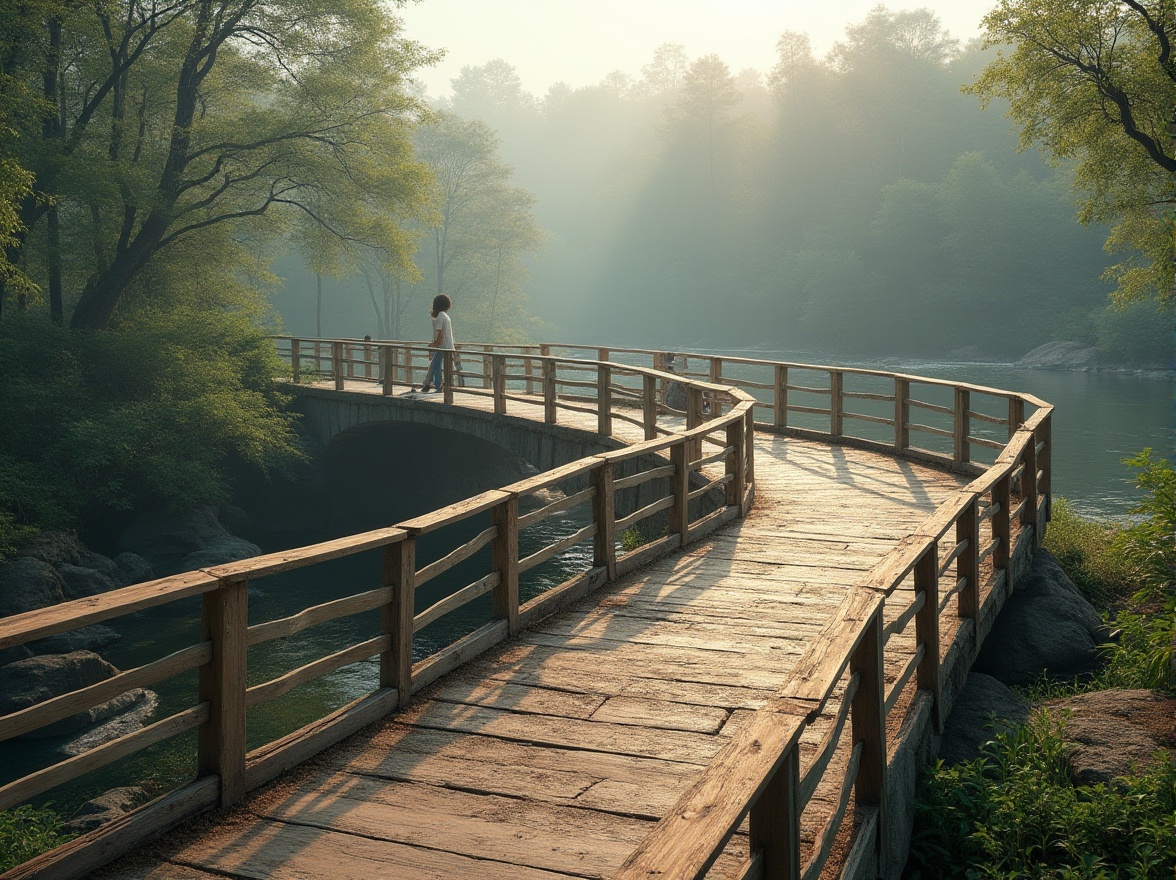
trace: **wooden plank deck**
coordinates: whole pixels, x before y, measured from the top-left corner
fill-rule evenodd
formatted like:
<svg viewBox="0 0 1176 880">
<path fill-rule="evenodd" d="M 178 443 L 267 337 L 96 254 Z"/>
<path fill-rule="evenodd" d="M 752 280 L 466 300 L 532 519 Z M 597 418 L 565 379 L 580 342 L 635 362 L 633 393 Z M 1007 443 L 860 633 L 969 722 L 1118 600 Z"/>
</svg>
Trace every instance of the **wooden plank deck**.
<svg viewBox="0 0 1176 880">
<path fill-rule="evenodd" d="M 744 720 L 788 679 L 789 671 L 852 585 L 966 479 L 873 453 L 762 434 L 756 438 L 756 504 L 749 516 L 611 585 L 443 678 L 403 711 L 368 728 L 225 812 L 207 814 L 100 872 L 108 878 L 371 878 L 518 878 L 609 877 Z M 746 838 L 735 837 L 710 876 L 730 877 L 746 854 Z M 822 733 L 817 724 L 801 740 L 811 752 Z M 574 426 L 581 416 L 560 412 L 560 423 Z M 819 791 L 810 810 L 829 802 Z"/>
</svg>

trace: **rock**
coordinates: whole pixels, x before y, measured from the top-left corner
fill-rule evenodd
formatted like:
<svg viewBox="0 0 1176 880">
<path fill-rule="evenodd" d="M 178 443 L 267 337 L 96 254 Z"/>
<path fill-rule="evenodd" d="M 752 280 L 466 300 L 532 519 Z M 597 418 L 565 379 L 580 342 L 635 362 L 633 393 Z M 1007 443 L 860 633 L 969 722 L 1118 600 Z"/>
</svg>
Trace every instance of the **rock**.
<svg viewBox="0 0 1176 880">
<path fill-rule="evenodd" d="M 28 556 L 20 556 L 0 565 L 0 616 L 7 616 L 46 607 L 63 601 L 65 584 L 55 569 L 42 559 Z"/>
<path fill-rule="evenodd" d="M 203 549 L 216 540 L 228 537 L 228 533 L 217 519 L 212 507 L 205 505 L 181 514 L 170 514 L 158 513 L 141 515 L 124 531 L 119 540 L 120 549 L 138 554 L 147 559 L 157 571 L 179 571 L 178 562 L 186 556 Z"/>
<path fill-rule="evenodd" d="M 112 789 L 99 796 L 81 805 L 64 825 L 64 829 L 68 834 L 78 835 L 86 833 L 124 815 L 149 800 L 151 796 L 143 787 L 129 786 Z"/>
<path fill-rule="evenodd" d="M 1071 776 L 1077 785 L 1094 785 L 1130 774 L 1134 767 L 1143 767 L 1154 763 L 1157 750 L 1176 747 L 1176 699 L 1162 696 L 1146 690 L 1111 689 L 1088 693 L 1050 702 L 1047 708 L 1064 718 L 1064 738 L 1068 745 L 1067 760 Z"/>
<path fill-rule="evenodd" d="M 28 644 L 31 653 L 39 655 L 52 654 L 67 654 L 77 651 L 94 651 L 112 644 L 121 638 L 120 634 L 108 626 L 95 624 L 71 631 L 54 635 Z"/>
<path fill-rule="evenodd" d="M 128 552 L 122 552 L 113 559 L 119 573 L 118 581 L 122 587 L 129 585 L 155 579 L 155 573 L 149 561 L 136 553 Z"/>
<path fill-rule="evenodd" d="M 200 568 L 207 568 L 260 555 L 261 551 L 258 546 L 244 539 L 227 534 L 211 542 L 204 548 L 184 556 L 179 564 L 178 571 L 188 571 Z"/>
<path fill-rule="evenodd" d="M 1009 686 L 1028 686 L 1044 673 L 1053 678 L 1071 678 L 1089 674 L 1097 668 L 1101 659 L 1097 646 L 1106 640 L 1105 629 L 1091 605 L 1066 575 L 1052 555 L 1042 549 L 1035 556 L 1029 573 L 1010 596 L 987 638 L 972 671 L 988 674 Z"/>
<path fill-rule="evenodd" d="M 967 363 L 983 363 L 988 362 L 992 359 L 978 346 L 974 345 L 967 345 L 948 352 L 945 358 L 948 362 Z"/>
<path fill-rule="evenodd" d="M 81 567 L 95 570 L 105 575 L 117 583 L 121 576 L 120 568 L 114 560 L 101 554 L 86 549 L 80 556 L 77 565 Z"/>
<path fill-rule="evenodd" d="M 1048 343 L 1032 350 L 1016 362 L 1015 366 L 1021 368 L 1058 369 L 1086 369 L 1097 365 L 1099 353 L 1096 348 L 1081 343 L 1064 341 Z"/>
<path fill-rule="evenodd" d="M 66 564 L 61 566 L 57 570 L 64 583 L 63 590 L 66 599 L 69 600 L 88 597 L 116 589 L 118 585 L 109 575 L 92 568 Z"/>
<path fill-rule="evenodd" d="M 687 397 L 684 385 L 676 381 L 669 381 L 667 385 L 665 402 L 667 406 L 677 410 L 685 410 L 687 407 Z"/>
<path fill-rule="evenodd" d="M 54 531 L 42 531 L 19 547 L 17 555 L 33 557 L 47 563 L 55 568 L 65 564 L 76 565 L 86 551 L 74 532 Z"/>
<path fill-rule="evenodd" d="M 252 534 L 255 529 L 253 521 L 247 512 L 241 508 L 230 504 L 220 504 L 216 509 L 217 518 L 227 531 L 235 535 Z"/>
<path fill-rule="evenodd" d="M 975 672 L 969 674 L 964 686 L 954 702 L 951 714 L 946 720 L 939 755 L 948 766 L 971 760 L 979 755 L 980 747 L 1000 733 L 1014 729 L 1028 719 L 1030 708 L 1025 700 L 993 677 Z"/>
<path fill-rule="evenodd" d="M 18 645 L 0 650 L 0 667 L 31 657 L 34 653 L 25 645 Z"/>
<path fill-rule="evenodd" d="M 128 692 L 111 702 L 112 714 L 98 718 L 95 724 L 85 728 L 56 746 L 56 751 L 67 756 L 78 755 L 118 738 L 142 729 L 154 716 L 159 700 L 158 695 L 148 690 L 137 689 Z"/>
<path fill-rule="evenodd" d="M 62 655 L 44 655 L 18 661 L 0 669 L 0 715 L 14 712 L 43 701 L 106 680 L 119 672 L 116 668 L 91 651 L 76 651 Z M 76 714 L 26 735 L 24 738 L 40 738 L 65 735 L 85 728 L 126 710 L 145 699 L 145 691 L 132 691 L 108 702 Z"/>
</svg>

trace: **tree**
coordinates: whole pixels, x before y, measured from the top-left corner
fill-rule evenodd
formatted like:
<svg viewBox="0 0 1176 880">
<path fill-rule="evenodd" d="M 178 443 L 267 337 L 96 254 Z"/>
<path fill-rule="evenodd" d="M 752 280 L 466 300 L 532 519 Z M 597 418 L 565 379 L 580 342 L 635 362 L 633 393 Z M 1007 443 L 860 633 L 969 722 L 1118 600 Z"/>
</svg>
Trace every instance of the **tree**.
<svg viewBox="0 0 1176 880">
<path fill-rule="evenodd" d="M 669 95 L 677 91 L 681 85 L 690 63 L 683 44 L 665 43 L 655 49 L 652 62 L 642 67 L 641 91 L 646 94 L 657 97 Z"/>
<path fill-rule="evenodd" d="M 998 97 L 1009 101 L 1009 114 L 1020 128 L 1022 146 L 1036 144 L 1054 161 L 1074 162 L 1075 183 L 1080 191 L 1079 220 L 1114 224 L 1105 246 L 1109 252 L 1128 252 L 1126 259 L 1107 270 L 1107 277 L 1117 283 L 1116 298 L 1125 301 L 1155 296 L 1163 305 L 1176 302 L 1176 266 L 1171 223 L 1164 210 L 1176 200 L 1175 165 L 1167 127 L 1176 101 L 1176 60 L 1172 56 L 1172 40 L 1176 33 L 1176 18 L 1168 0 L 1004 0 L 984 18 L 987 46 L 1012 46 L 1000 52 L 970 88 L 985 104 Z"/>
<path fill-rule="evenodd" d="M 418 258 L 425 281 L 434 292 L 462 296 L 462 314 L 495 339 L 507 306 L 517 306 L 522 296 L 521 281 L 526 272 L 521 258 L 537 248 L 542 236 L 533 216 L 534 196 L 510 184 L 514 170 L 498 156 L 499 139 L 488 124 L 444 113 L 435 123 L 420 128 L 417 138 L 417 155 L 430 166 L 434 179 L 434 204 L 437 216 L 434 227 L 426 232 L 425 244 Z"/>
<path fill-rule="evenodd" d="M 134 280 L 155 260 L 217 225 L 277 231 L 294 216 L 303 216 L 343 240 L 355 236 L 349 224 L 373 198 L 409 217 L 424 204 L 426 171 L 412 160 L 409 132 L 423 110 L 406 90 L 406 75 L 433 56 L 400 36 L 399 23 L 377 0 L 176 0 L 158 5 L 118 0 L 107 3 L 66 5 L 59 15 L 48 16 L 13 70 L 17 79 L 42 81 L 46 109 L 37 126 L 23 126 L 17 139 L 18 157 L 36 174 L 36 191 L 21 202 L 16 251 L 24 251 L 44 220 L 50 282 L 61 273 L 57 240 L 64 234 L 90 245 L 73 251 L 91 253 L 70 324 L 81 329 L 107 326 Z"/>
</svg>

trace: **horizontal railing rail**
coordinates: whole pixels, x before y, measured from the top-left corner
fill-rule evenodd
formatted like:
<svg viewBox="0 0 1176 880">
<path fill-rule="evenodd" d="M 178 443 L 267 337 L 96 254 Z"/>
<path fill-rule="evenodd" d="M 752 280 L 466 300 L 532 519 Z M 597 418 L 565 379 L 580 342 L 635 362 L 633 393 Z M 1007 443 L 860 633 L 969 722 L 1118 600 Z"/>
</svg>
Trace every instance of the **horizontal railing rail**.
<svg viewBox="0 0 1176 880">
<path fill-rule="evenodd" d="M 120 843 L 96 831 L 10 873 L 25 877 L 70 858 L 72 872 L 84 873 L 181 815 L 241 799 L 244 793 L 407 701 L 413 693 L 510 635 L 651 559 L 680 547 L 748 510 L 754 499 L 754 437 L 757 430 L 869 448 L 942 466 L 974 476 L 852 590 L 798 663 L 785 687 L 741 728 L 711 765 L 627 860 L 615 877 L 702 877 L 749 819 L 744 876 L 809 878 L 819 875 L 848 816 L 855 816 L 855 845 L 870 839 L 885 857 L 887 722 L 928 700 L 935 724 L 941 723 L 943 659 L 956 642 L 984 636 L 985 619 L 1012 589 L 1013 559 L 1038 545 L 1049 515 L 1052 407 L 1030 395 L 886 371 L 636 349 L 550 344 L 506 346 L 475 344 L 444 355 L 443 403 L 489 397 L 491 411 L 559 424 L 560 413 L 593 414 L 598 435 L 612 435 L 619 422 L 644 438 L 381 530 L 154 581 L 0 620 L 0 649 L 196 595 L 203 603 L 200 637 L 194 644 L 101 683 L 0 718 L 0 740 L 30 732 L 127 691 L 198 669 L 198 699 L 193 706 L 128 736 L 0 787 L 1 810 L 180 732 L 197 729 L 197 781 L 141 810 L 142 821 L 119 824 Z M 420 382 L 433 351 L 426 345 L 386 341 L 277 338 L 293 381 L 346 390 L 354 382 L 378 384 L 385 395 Z M 377 548 L 384 556 L 379 586 L 248 626 L 248 585 L 274 574 Z M 368 658 L 379 658 L 379 683 L 369 695 L 280 740 L 246 752 L 247 711 L 323 675 Z M 266 681 L 247 685 L 249 648 L 341 618 L 378 611 L 380 633 Z M 457 641 L 413 662 L 414 635 L 484 595 L 491 597 L 491 620 Z M 523 601 L 519 574 L 590 543 L 589 564 L 559 585 Z M 422 584 L 490 552 L 484 573 L 417 612 L 416 591 Z M 577 511 L 583 525 L 520 557 L 520 536 L 551 517 Z M 417 539 L 455 526 L 474 533 L 423 566 L 417 562 Z M 656 517 L 665 534 L 625 552 L 619 535 Z M 617 494 L 643 492 L 640 504 L 618 516 Z M 976 449 L 996 452 L 991 461 L 975 458 Z"/>
</svg>

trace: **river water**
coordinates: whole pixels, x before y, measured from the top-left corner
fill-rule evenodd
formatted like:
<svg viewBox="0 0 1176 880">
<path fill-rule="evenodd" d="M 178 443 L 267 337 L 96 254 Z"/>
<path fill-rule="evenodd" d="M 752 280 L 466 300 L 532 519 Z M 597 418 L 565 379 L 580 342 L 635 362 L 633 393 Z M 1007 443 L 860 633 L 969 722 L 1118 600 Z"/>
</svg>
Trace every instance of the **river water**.
<svg viewBox="0 0 1176 880">
<path fill-rule="evenodd" d="M 1176 420 L 1176 384 L 1172 377 L 1126 373 L 1027 370 L 1001 364 L 889 363 L 858 364 L 1030 393 L 1054 404 L 1054 489 L 1083 513 L 1114 518 L 1126 516 L 1138 494 L 1121 459 L 1151 446 L 1158 456 L 1173 458 Z M 380 556 L 374 551 L 258 581 L 250 590 L 250 621 L 257 622 L 292 614 L 308 606 L 368 590 L 380 584 Z M 279 737 L 373 690 L 379 677 L 374 659 L 347 667 L 248 712 L 248 736 L 250 749 Z M 167 790 L 193 777 L 195 734 L 187 734 L 151 748 L 111 769 L 97 771 L 38 800 L 53 803 L 66 815 L 82 801 L 116 785 L 146 782 L 156 791 Z M 102 654 L 122 670 L 139 665 L 198 640 L 199 600 L 192 599 L 111 622 L 123 638 Z M 250 650 L 249 684 L 261 682 L 376 634 L 378 622 L 374 613 L 336 621 Z M 0 744 L 0 784 L 60 759 L 68 740 L 18 740 Z M 489 596 L 421 631 L 413 646 L 418 660 L 489 620 Z M 588 563 L 591 542 L 528 573 L 522 588 L 524 600 L 556 584 Z M 490 561 L 485 550 L 419 592 L 417 612 L 486 573 Z M 152 719 L 160 719 L 196 703 L 196 676 L 192 672 L 158 686 L 159 702 Z M 585 522 L 586 511 L 578 510 L 536 526 L 524 537 L 533 550 L 576 530 Z M 447 553 L 440 537 L 429 536 L 421 545 L 418 566 Z M 820 362 L 793 352 L 724 352 L 724 354 Z M 449 549 L 486 526 L 477 525 L 465 536 L 449 535 Z M 334 535 L 326 534 L 307 539 L 323 540 Z"/>
</svg>

